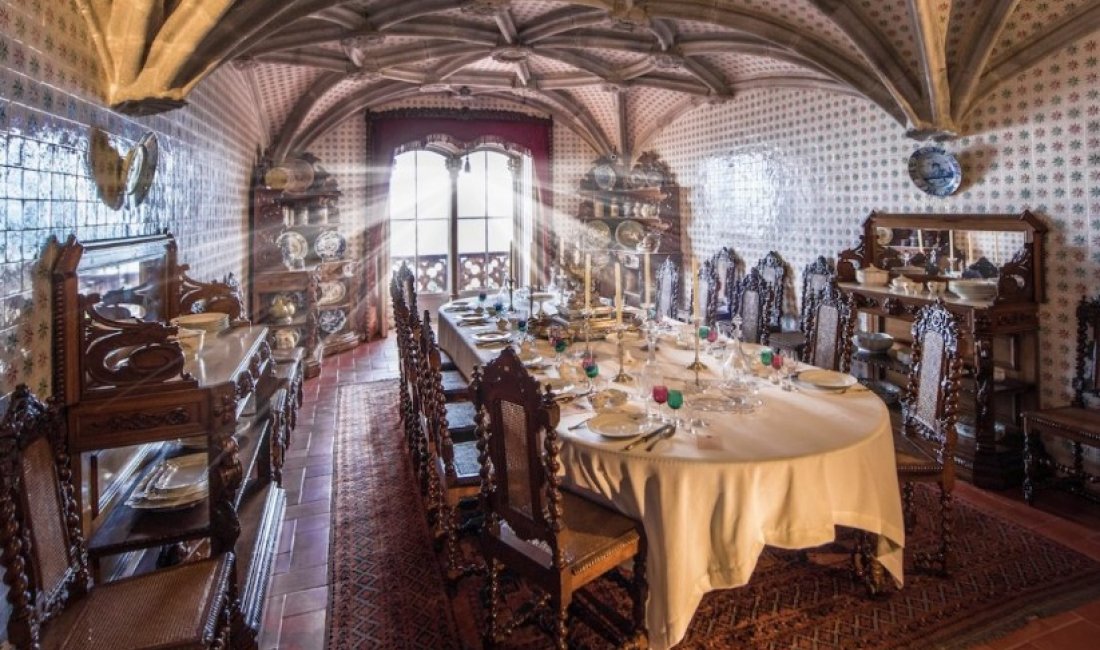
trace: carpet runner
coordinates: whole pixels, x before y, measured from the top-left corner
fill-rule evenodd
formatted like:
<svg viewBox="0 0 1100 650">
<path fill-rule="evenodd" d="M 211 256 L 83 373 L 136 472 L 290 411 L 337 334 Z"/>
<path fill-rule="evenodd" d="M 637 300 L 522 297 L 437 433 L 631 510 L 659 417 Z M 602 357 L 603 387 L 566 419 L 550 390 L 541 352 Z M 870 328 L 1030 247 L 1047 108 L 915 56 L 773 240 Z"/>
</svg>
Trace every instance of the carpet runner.
<svg viewBox="0 0 1100 650">
<path fill-rule="evenodd" d="M 982 512 L 957 497 L 955 531 L 958 568 L 950 579 L 908 573 L 906 587 L 883 600 L 872 601 L 852 578 L 842 535 L 839 543 L 810 551 L 809 558 L 789 551 L 766 550 L 749 585 L 706 595 L 685 639 L 677 648 L 694 649 L 750 648 L 755 649 L 962 648 L 1009 633 L 1032 617 L 1053 614 L 1100 597 L 1100 563 L 1003 519 Z M 340 387 L 333 506 L 332 585 L 330 589 L 329 648 L 476 648 L 481 627 L 481 577 L 464 579 L 454 600 L 448 598 L 425 520 L 424 510 L 402 447 L 395 382 L 389 381 Z M 626 616 L 629 597 L 611 580 L 600 580 L 590 590 L 588 595 L 614 604 Z M 518 630 L 505 648 L 546 648 L 549 640 L 535 627 Z M 585 625 L 574 625 L 573 647 L 605 649 L 609 645 Z M 908 548 L 933 548 L 935 527 L 921 520 L 908 541 Z M 933 491 L 917 487 L 917 512 L 936 513 Z M 523 586 L 510 583 L 511 600 L 523 599 Z"/>
</svg>

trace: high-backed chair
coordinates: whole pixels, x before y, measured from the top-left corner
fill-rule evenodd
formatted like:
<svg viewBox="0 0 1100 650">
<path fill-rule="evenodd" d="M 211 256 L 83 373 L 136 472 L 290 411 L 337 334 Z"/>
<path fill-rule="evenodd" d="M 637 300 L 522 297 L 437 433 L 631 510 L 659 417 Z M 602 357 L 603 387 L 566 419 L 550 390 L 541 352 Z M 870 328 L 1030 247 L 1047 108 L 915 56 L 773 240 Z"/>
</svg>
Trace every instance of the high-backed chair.
<svg viewBox="0 0 1100 650">
<path fill-rule="evenodd" d="M 499 575 L 503 564 L 546 595 L 554 616 L 554 647 L 568 648 L 569 610 L 575 591 L 626 561 L 633 560 L 633 580 L 631 584 L 633 629 L 612 642 L 638 647 L 646 644 L 644 614 L 647 592 L 645 576 L 646 544 L 641 524 L 561 486 L 559 452 L 561 444 L 556 430 L 560 414 L 551 394 L 540 390 L 539 382 L 529 376 L 513 349 L 507 348 L 494 360 L 476 372 L 472 384 L 478 409 L 478 442 L 481 482 L 480 496 L 485 519 L 480 546 L 489 565 L 489 610 L 484 638 L 487 648 L 497 642 L 501 627 L 498 609 L 501 600 Z M 506 627 L 510 630 L 517 622 L 512 620 Z"/>
<path fill-rule="evenodd" d="M 895 450 L 898 476 L 901 483 L 907 527 L 913 527 L 913 484 L 919 481 L 938 484 L 940 496 L 940 545 L 935 552 L 917 552 L 918 564 L 932 567 L 945 576 L 951 569 L 951 548 L 953 541 L 953 490 L 955 479 L 955 451 L 957 444 L 956 424 L 962 363 L 959 351 L 959 324 L 956 316 L 950 312 L 941 300 L 922 308 L 912 327 L 913 342 L 910 373 L 906 393 L 902 401 L 902 429 L 895 437 Z"/>
<path fill-rule="evenodd" d="M 815 309 L 808 314 L 808 338 L 803 360 L 817 367 L 843 372 L 847 372 L 850 367 L 852 338 L 855 318 L 850 299 L 832 286 L 822 293 L 815 302 Z M 772 339 L 776 338 L 778 334 L 773 334 Z"/>
<path fill-rule="evenodd" d="M 670 318 L 675 318 L 677 308 L 679 304 L 679 269 L 670 257 L 663 261 L 657 271 L 656 278 L 656 294 L 654 299 L 657 319 Z"/>
<path fill-rule="evenodd" d="M 770 337 L 770 345 L 776 348 L 790 350 L 801 356 L 805 351 L 806 342 L 810 332 L 812 316 L 821 297 L 835 282 L 836 273 L 825 257 L 819 256 L 816 260 L 805 267 L 802 276 L 802 297 L 798 329 L 773 333 Z"/>
<path fill-rule="evenodd" d="M 0 426 L 0 539 L 10 613 L 7 624 L 8 642 L 19 649 L 102 650 L 122 648 L 226 648 L 234 618 L 233 554 L 228 553 L 100 585 L 93 585 L 65 444 L 64 417 L 57 407 L 46 407 L 21 384 L 12 395 L 10 407 Z"/>
<path fill-rule="evenodd" d="M 767 310 L 765 316 L 766 327 L 771 331 L 780 331 L 785 303 L 787 274 L 787 265 L 776 251 L 771 251 L 757 262 L 756 269 L 764 281 L 769 293 Z"/>
<path fill-rule="evenodd" d="M 767 314 L 770 308 L 771 293 L 769 287 L 755 267 L 739 282 L 735 290 L 733 303 L 736 315 L 741 317 L 743 338 L 747 342 L 768 344 L 770 332 L 767 326 Z"/>
<path fill-rule="evenodd" d="M 429 311 L 425 311 L 423 320 L 419 328 L 418 349 L 418 365 L 420 404 L 420 430 L 424 432 L 425 440 L 421 447 L 428 453 L 428 501 L 439 535 L 445 540 L 444 559 L 447 579 L 453 582 L 472 571 L 474 567 L 462 566 L 458 537 L 459 525 L 457 507 L 462 499 L 476 497 L 480 487 L 476 445 L 474 441 L 476 426 L 473 402 L 447 402 L 443 389 L 440 356 L 431 327 Z"/>
<path fill-rule="evenodd" d="M 1034 411 L 1023 414 L 1025 437 L 1025 470 L 1024 493 L 1027 503 L 1033 503 L 1036 488 L 1043 477 L 1041 473 L 1045 470 L 1058 482 L 1062 483 L 1073 492 L 1084 493 L 1086 481 L 1096 481 L 1100 478 L 1085 470 L 1083 446 L 1100 448 L 1100 409 L 1089 406 L 1085 399 L 1097 400 L 1100 395 L 1100 296 L 1094 299 L 1082 297 L 1077 309 L 1077 338 L 1074 389 L 1074 398 L 1069 406 Z M 1052 443 L 1058 439 L 1069 440 L 1072 451 L 1072 465 L 1066 465 L 1054 459 L 1044 447 L 1044 435 Z"/>
<path fill-rule="evenodd" d="M 718 278 L 718 304 L 716 312 L 716 320 L 724 321 L 732 318 L 732 302 L 736 284 L 740 277 L 740 261 L 735 253 L 731 248 L 723 247 L 710 259 Z"/>
</svg>

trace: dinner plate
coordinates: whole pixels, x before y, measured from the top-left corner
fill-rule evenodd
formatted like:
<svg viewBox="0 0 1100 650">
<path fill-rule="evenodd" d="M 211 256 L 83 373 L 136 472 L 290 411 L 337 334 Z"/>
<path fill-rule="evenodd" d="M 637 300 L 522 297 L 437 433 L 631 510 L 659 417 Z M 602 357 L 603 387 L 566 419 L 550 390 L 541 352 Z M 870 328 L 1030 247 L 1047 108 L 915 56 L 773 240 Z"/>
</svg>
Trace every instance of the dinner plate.
<svg viewBox="0 0 1100 650">
<path fill-rule="evenodd" d="M 574 390 L 575 386 L 573 382 L 569 380 L 561 378 L 549 378 L 542 381 L 542 384 L 550 387 L 551 392 L 557 395 L 563 395 Z"/>
<path fill-rule="evenodd" d="M 643 418 L 633 415 L 615 412 L 616 413 L 601 413 L 587 421 L 587 428 L 591 431 L 605 437 L 612 438 L 622 438 L 633 437 L 644 433 L 648 425 Z"/>
<path fill-rule="evenodd" d="M 833 391 L 844 390 L 852 386 L 857 383 L 857 379 L 851 375 L 834 371 L 821 369 L 812 369 L 800 372 L 795 376 L 796 380 L 801 384 L 822 390 Z"/>
<path fill-rule="evenodd" d="M 488 317 L 482 316 L 473 316 L 469 317 L 463 317 L 458 322 L 459 325 L 463 326 L 486 325 L 489 321 Z"/>
<path fill-rule="evenodd" d="M 627 395 L 624 391 L 614 388 L 609 388 L 595 394 L 590 397 L 593 407 L 598 411 L 619 407 L 626 403 L 627 399 Z"/>
<path fill-rule="evenodd" d="M 494 331 L 477 332 L 473 336 L 474 340 L 478 342 L 497 342 L 510 340 L 511 333 Z"/>
<path fill-rule="evenodd" d="M 521 361 L 525 367 L 531 368 L 538 367 L 542 364 L 543 360 L 542 356 L 535 355 L 530 357 L 521 357 Z"/>
<path fill-rule="evenodd" d="M 461 312 L 466 312 L 471 311 L 472 308 L 467 305 L 463 303 L 464 304 L 453 304 L 442 308 L 442 311 L 450 313 Z"/>
</svg>

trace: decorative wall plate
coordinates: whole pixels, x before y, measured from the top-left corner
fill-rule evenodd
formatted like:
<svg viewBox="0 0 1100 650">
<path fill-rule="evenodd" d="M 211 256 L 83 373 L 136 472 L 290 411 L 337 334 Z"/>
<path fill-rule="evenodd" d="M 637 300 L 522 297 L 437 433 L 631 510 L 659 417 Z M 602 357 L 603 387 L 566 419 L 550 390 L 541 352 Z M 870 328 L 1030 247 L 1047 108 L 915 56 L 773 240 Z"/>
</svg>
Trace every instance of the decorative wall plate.
<svg viewBox="0 0 1100 650">
<path fill-rule="evenodd" d="M 276 244 L 282 252 L 284 260 L 288 265 L 302 262 L 305 258 L 308 252 L 308 241 L 299 233 L 295 231 L 286 231 L 279 236 L 276 240 Z"/>
<path fill-rule="evenodd" d="M 605 190 L 609 190 L 613 188 L 615 184 L 617 176 L 613 167 L 608 164 L 603 164 L 594 168 L 592 172 L 594 182 L 599 189 Z"/>
<path fill-rule="evenodd" d="M 346 323 L 347 319 L 346 313 L 340 309 L 329 309 L 320 312 L 318 325 L 322 332 L 328 335 L 334 334 L 343 329 Z"/>
<path fill-rule="evenodd" d="M 588 244 L 589 248 L 605 248 L 609 245 L 611 238 L 611 230 L 607 223 L 600 221 L 593 221 L 588 224 L 587 230 Z"/>
<path fill-rule="evenodd" d="M 876 242 L 882 246 L 888 246 L 893 238 L 893 232 L 890 228 L 882 227 L 876 227 L 875 232 Z"/>
<path fill-rule="evenodd" d="M 320 297 L 317 304 L 322 306 L 336 304 L 340 303 L 346 295 L 346 284 L 342 281 L 337 280 L 335 281 L 327 281 L 319 283 L 319 289 Z"/>
<path fill-rule="evenodd" d="M 142 150 L 141 164 L 136 173 L 137 177 L 132 189 L 128 188 L 135 206 L 142 204 L 147 197 L 154 179 L 159 157 L 159 145 L 156 136 L 153 132 L 147 132 L 134 148 Z"/>
<path fill-rule="evenodd" d="M 318 256 L 327 261 L 341 260 L 346 252 L 347 244 L 343 236 L 338 232 L 334 230 L 329 230 L 318 235 L 314 243 L 314 249 Z"/>
<path fill-rule="evenodd" d="M 617 226 L 615 233 L 615 237 L 618 243 L 627 249 L 634 250 L 644 237 L 645 233 L 644 229 L 639 222 L 632 220 L 625 220 Z"/>
<path fill-rule="evenodd" d="M 961 186 L 962 176 L 961 168 L 957 160 L 953 155 L 938 147 L 924 147 L 916 151 L 910 156 L 908 164 L 909 175 L 917 187 L 928 194 L 943 197 L 954 193 Z"/>
</svg>

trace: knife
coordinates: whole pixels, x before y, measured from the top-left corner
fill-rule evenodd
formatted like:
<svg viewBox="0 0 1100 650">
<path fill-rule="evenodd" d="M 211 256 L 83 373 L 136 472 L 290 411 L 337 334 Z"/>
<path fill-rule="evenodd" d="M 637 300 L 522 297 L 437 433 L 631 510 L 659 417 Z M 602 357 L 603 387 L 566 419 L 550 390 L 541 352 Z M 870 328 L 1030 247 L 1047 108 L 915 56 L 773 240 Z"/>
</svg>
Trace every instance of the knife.
<svg viewBox="0 0 1100 650">
<path fill-rule="evenodd" d="M 629 451 L 638 445 L 653 439 L 668 429 L 674 429 L 673 425 L 669 424 L 664 424 L 656 429 L 643 435 L 630 443 L 623 448 L 622 451 Z"/>
</svg>

